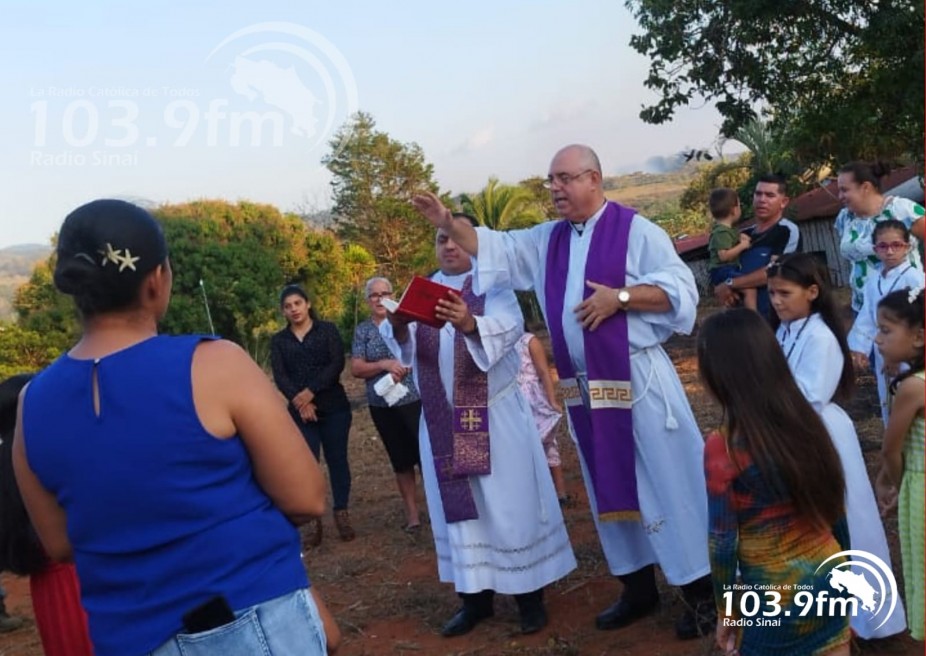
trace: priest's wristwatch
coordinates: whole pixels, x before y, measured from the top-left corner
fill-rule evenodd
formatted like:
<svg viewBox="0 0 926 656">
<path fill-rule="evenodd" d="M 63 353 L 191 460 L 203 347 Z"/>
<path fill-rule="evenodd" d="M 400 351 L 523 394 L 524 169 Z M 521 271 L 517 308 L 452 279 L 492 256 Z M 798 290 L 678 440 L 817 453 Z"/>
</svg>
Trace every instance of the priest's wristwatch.
<svg viewBox="0 0 926 656">
<path fill-rule="evenodd" d="M 619 308 L 622 310 L 626 310 L 631 299 L 630 291 L 626 288 L 622 288 L 618 290 L 617 299 L 619 303 Z"/>
</svg>

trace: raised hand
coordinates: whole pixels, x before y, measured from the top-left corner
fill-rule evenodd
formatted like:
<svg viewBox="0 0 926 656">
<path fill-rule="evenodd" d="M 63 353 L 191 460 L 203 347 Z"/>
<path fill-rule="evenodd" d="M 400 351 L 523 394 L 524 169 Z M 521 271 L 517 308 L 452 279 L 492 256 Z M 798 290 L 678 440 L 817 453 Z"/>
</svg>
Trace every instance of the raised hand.
<svg viewBox="0 0 926 656">
<path fill-rule="evenodd" d="M 414 196 L 411 202 L 414 207 L 436 228 L 441 229 L 448 229 L 453 220 L 451 210 L 444 206 L 440 199 L 433 192 L 424 192 L 424 193 Z"/>
</svg>

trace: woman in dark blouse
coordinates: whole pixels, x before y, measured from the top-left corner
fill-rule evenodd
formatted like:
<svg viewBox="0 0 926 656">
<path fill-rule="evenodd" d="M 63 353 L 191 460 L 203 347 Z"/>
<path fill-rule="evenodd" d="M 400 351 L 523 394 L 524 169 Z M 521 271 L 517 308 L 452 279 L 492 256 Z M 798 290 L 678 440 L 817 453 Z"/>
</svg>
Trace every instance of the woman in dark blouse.
<svg viewBox="0 0 926 656">
<path fill-rule="evenodd" d="M 348 438 L 351 421 L 351 407 L 339 377 L 345 365 L 344 349 L 336 326 L 332 323 L 318 320 L 305 291 L 300 286 L 288 285 L 280 294 L 281 309 L 288 323 L 287 327 L 275 334 L 271 341 L 271 360 L 273 375 L 277 386 L 289 402 L 289 410 L 318 461 L 323 450 L 332 489 L 335 525 L 342 540 L 353 540 L 355 536 L 348 513 L 351 478 L 348 460 Z M 315 519 L 306 540 L 306 546 L 319 546 L 322 538 L 321 519 Z"/>
</svg>

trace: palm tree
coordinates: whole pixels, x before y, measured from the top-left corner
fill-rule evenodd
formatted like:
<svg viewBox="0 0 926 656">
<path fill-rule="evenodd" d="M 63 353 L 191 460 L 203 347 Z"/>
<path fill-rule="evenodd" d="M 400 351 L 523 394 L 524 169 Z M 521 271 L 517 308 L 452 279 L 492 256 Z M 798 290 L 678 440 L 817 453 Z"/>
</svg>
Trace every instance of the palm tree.
<svg viewBox="0 0 926 656">
<path fill-rule="evenodd" d="M 461 194 L 459 198 L 460 205 L 463 211 L 475 217 L 481 225 L 497 230 L 502 230 L 533 225 L 543 220 L 542 212 L 536 207 L 535 199 L 529 190 L 520 186 L 501 184 L 497 178 L 491 176 L 486 187 L 475 195 Z"/>
</svg>

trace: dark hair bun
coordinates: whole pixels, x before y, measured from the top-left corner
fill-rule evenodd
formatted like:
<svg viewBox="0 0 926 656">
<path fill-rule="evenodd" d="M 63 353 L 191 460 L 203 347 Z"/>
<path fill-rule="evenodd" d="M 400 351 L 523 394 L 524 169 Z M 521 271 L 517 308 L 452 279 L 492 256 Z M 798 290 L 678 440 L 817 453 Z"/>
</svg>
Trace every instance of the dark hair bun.
<svg viewBox="0 0 926 656">
<path fill-rule="evenodd" d="M 871 164 L 871 169 L 872 175 L 880 180 L 882 178 L 888 175 L 891 171 L 891 166 L 889 163 L 881 161 L 876 161 Z"/>
<path fill-rule="evenodd" d="M 90 202 L 76 209 L 67 216 L 59 232 L 54 282 L 59 291 L 74 297 L 76 303 L 85 316 L 107 311 L 123 309 L 132 303 L 145 276 L 166 260 L 167 248 L 163 233 L 157 221 L 143 208 L 121 200 L 103 199 Z"/>
<path fill-rule="evenodd" d="M 55 268 L 53 281 L 57 289 L 63 293 L 70 295 L 76 295 L 89 286 L 93 286 L 99 275 L 99 266 L 89 255 L 82 253 L 66 257 L 63 262 L 60 256 Z"/>
</svg>

